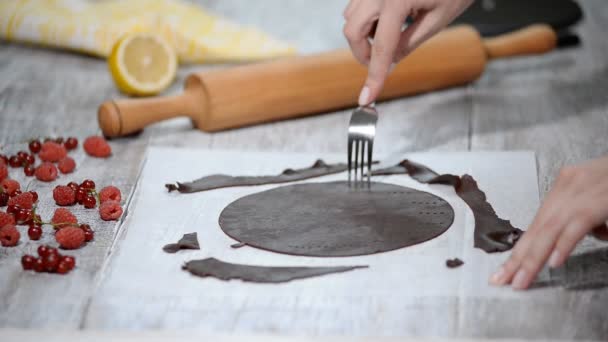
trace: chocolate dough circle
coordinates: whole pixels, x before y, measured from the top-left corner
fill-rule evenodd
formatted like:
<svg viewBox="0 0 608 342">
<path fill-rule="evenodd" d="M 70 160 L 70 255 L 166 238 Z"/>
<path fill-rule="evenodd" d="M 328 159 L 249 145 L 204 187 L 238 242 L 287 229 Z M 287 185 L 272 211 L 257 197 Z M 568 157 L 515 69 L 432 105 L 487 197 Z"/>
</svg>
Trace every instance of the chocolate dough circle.
<svg viewBox="0 0 608 342">
<path fill-rule="evenodd" d="M 444 233 L 453 224 L 454 210 L 445 200 L 426 192 L 391 184 L 372 182 L 370 188 L 351 188 L 346 181 L 323 183 L 307 183 L 284 186 L 242 197 L 228 205 L 220 214 L 219 223 L 222 230 L 231 237 L 250 246 L 270 251 L 293 255 L 328 257 L 365 255 L 394 250 L 427 241 Z"/>
</svg>

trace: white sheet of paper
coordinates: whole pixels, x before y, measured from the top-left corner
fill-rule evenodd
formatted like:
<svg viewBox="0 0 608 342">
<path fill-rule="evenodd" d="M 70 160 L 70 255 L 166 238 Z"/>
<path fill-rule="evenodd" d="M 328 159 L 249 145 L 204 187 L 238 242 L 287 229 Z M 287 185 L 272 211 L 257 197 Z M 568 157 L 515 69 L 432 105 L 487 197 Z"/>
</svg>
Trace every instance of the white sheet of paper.
<svg viewBox="0 0 608 342">
<path fill-rule="evenodd" d="M 332 258 L 289 256 L 248 247 L 234 249 L 229 246 L 237 242 L 223 233 L 218 224 L 219 212 L 231 202 L 243 196 L 282 185 L 228 188 L 193 194 L 168 193 L 163 184 L 179 181 L 189 181 L 209 174 L 256 175 L 278 174 L 284 169 L 310 166 L 319 156 L 328 162 L 342 162 L 344 155 L 321 155 L 217 151 L 165 148 L 151 148 L 134 199 L 130 204 L 123 234 L 117 241 L 121 246 L 110 259 L 107 272 L 92 300 L 86 325 L 92 328 L 148 329 L 153 328 L 184 328 L 217 333 L 238 332 L 302 334 L 388 335 L 424 335 L 424 331 L 431 331 L 434 336 L 449 335 L 459 324 L 458 306 L 469 297 L 524 297 L 528 294 L 487 286 L 488 277 L 508 257 L 508 253 L 487 254 L 473 247 L 474 219 L 468 207 L 449 186 L 421 184 L 404 175 L 377 177 L 377 181 L 398 184 L 430 192 L 447 200 L 454 207 L 455 219 L 451 228 L 436 239 L 404 249 L 368 256 Z M 514 225 L 523 229 L 530 223 L 539 204 L 535 158 L 533 152 L 510 152 L 418 153 L 403 156 L 432 168 L 439 173 L 472 174 L 500 217 L 511 220 Z M 279 284 L 259 284 L 194 277 L 180 268 L 185 261 L 213 257 L 229 262 L 257 265 L 293 266 L 368 265 L 366 269 Z M 161 250 L 165 244 L 175 242 L 184 234 L 197 231 L 201 250 L 167 254 Z M 446 269 L 445 260 L 457 257 L 466 263 L 458 269 Z M 346 179 L 346 172 L 305 181 L 316 182 Z M 425 319 L 430 314 L 434 320 Z"/>
</svg>

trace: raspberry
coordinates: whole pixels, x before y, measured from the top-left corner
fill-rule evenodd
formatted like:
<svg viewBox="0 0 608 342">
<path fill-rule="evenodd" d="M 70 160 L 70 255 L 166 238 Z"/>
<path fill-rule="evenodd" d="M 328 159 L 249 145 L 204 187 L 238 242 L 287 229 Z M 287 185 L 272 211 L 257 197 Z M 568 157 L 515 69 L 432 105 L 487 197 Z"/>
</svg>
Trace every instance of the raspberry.
<svg viewBox="0 0 608 342">
<path fill-rule="evenodd" d="M 53 163 L 47 162 L 45 162 L 36 168 L 35 175 L 37 179 L 41 181 L 48 182 L 54 181 L 57 177 L 57 169 Z"/>
<path fill-rule="evenodd" d="M 5 226 L 8 225 L 15 225 L 15 223 L 16 223 L 13 215 L 6 213 L 0 211 L 0 228 Z"/>
<path fill-rule="evenodd" d="M 85 234 L 83 230 L 77 227 L 73 226 L 68 226 L 68 227 L 60 229 L 55 235 L 56 240 L 63 249 L 77 249 L 81 247 L 85 241 Z"/>
<path fill-rule="evenodd" d="M 41 149 L 39 153 L 39 157 L 42 161 L 51 162 L 57 162 L 66 157 L 67 152 L 64 146 L 57 143 L 50 141 L 48 141 L 42 144 Z"/>
<path fill-rule="evenodd" d="M 110 146 L 104 138 L 100 136 L 90 136 L 84 141 L 83 146 L 86 153 L 94 157 L 103 158 L 109 157 L 111 155 L 112 151 Z"/>
<path fill-rule="evenodd" d="M 54 214 L 51 220 L 51 222 L 54 226 L 56 229 L 68 226 L 72 224 L 77 224 L 78 220 L 77 219 L 68 209 L 63 208 L 60 208 L 56 209 Z"/>
<path fill-rule="evenodd" d="M 57 205 L 63 206 L 67 206 L 75 204 L 76 200 L 75 195 L 75 191 L 71 187 L 67 186 L 56 186 L 53 191 L 53 198 Z"/>
<path fill-rule="evenodd" d="M 0 161 L 0 181 L 2 181 L 8 177 L 8 170 L 7 166 L 4 163 Z"/>
<path fill-rule="evenodd" d="M 12 195 L 15 191 L 20 190 L 20 185 L 17 181 L 10 179 L 6 178 L 8 179 L 5 179 L 0 183 L 4 190 L 4 191 L 10 195 Z"/>
<path fill-rule="evenodd" d="M 76 167 L 76 164 L 73 158 L 69 157 L 64 157 L 66 158 L 61 159 L 58 164 L 58 168 L 63 174 L 67 174 L 73 172 Z"/>
<path fill-rule="evenodd" d="M 103 203 L 109 200 L 114 201 L 120 202 L 121 200 L 121 194 L 120 190 L 116 187 L 112 186 L 107 186 L 102 189 L 99 194 L 100 202 L 101 203 Z"/>
<path fill-rule="evenodd" d="M 119 202 L 110 200 L 102 203 L 99 209 L 101 219 L 108 221 L 113 220 L 117 220 L 122 215 L 123 211 L 121 207 Z"/>
<path fill-rule="evenodd" d="M 19 241 L 20 237 L 20 233 L 19 232 L 14 225 L 4 225 L 0 230 L 0 244 L 5 247 L 12 247 L 17 245 Z M 83 234 L 84 236 L 84 231 Z"/>
<path fill-rule="evenodd" d="M 14 205 L 18 206 L 23 209 L 32 209 L 33 207 L 34 201 L 34 197 L 31 192 L 26 192 L 15 196 L 9 199 L 8 203 L 9 207 L 10 205 Z"/>
</svg>

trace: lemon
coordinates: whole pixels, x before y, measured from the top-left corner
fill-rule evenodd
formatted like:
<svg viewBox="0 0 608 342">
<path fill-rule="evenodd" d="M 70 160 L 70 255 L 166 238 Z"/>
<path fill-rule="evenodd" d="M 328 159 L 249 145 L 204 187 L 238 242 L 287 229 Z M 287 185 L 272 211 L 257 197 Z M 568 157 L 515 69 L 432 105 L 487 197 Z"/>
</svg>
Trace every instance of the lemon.
<svg viewBox="0 0 608 342">
<path fill-rule="evenodd" d="M 177 58 L 174 48 L 161 36 L 151 33 L 133 33 L 125 36 L 116 43 L 108 60 L 109 69 L 118 88 L 123 92 L 130 95 L 139 96 L 155 95 L 169 87 L 175 77 L 177 69 Z"/>
</svg>

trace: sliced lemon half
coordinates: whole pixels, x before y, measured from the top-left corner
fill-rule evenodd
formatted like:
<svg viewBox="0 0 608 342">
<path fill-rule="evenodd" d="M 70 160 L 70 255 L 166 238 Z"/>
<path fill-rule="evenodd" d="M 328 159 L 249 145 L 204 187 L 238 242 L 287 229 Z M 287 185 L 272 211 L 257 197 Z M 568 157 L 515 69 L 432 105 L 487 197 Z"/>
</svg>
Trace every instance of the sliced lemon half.
<svg viewBox="0 0 608 342">
<path fill-rule="evenodd" d="M 109 67 L 113 78 L 118 88 L 123 92 L 130 95 L 141 96 L 155 95 L 169 87 L 175 78 L 177 67 L 177 58 L 174 48 L 161 36 L 151 33 L 134 33 L 125 36 L 116 43 L 108 60 Z"/>
</svg>

